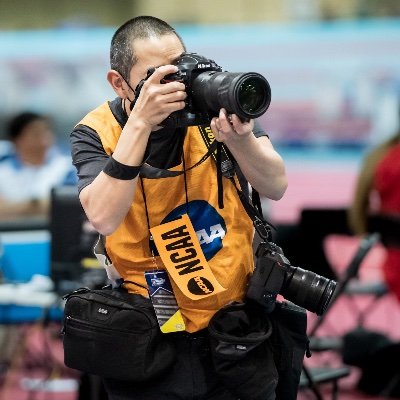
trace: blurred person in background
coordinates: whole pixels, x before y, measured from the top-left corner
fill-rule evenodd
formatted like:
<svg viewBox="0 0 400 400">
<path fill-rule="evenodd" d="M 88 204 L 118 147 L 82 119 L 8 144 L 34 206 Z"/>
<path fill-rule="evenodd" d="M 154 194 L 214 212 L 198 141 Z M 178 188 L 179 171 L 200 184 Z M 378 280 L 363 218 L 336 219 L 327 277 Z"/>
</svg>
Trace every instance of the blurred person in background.
<svg viewBox="0 0 400 400">
<path fill-rule="evenodd" d="M 366 155 L 363 161 L 357 183 L 353 200 L 348 215 L 350 229 L 357 235 L 363 235 L 371 231 L 378 231 L 381 235 L 382 243 L 386 249 L 386 256 L 382 268 L 384 278 L 389 290 L 400 300 L 400 130 L 394 135 L 377 146 Z"/>
<path fill-rule="evenodd" d="M 69 156 L 61 154 L 55 147 L 55 138 L 49 117 L 32 112 L 22 112 L 12 118 L 9 122 L 7 132 L 8 139 L 12 144 L 10 152 L 0 157 L 0 220 L 12 220 L 29 217 L 46 217 L 49 209 L 49 201 L 51 188 L 57 185 L 76 183 L 76 175 Z"/>
</svg>

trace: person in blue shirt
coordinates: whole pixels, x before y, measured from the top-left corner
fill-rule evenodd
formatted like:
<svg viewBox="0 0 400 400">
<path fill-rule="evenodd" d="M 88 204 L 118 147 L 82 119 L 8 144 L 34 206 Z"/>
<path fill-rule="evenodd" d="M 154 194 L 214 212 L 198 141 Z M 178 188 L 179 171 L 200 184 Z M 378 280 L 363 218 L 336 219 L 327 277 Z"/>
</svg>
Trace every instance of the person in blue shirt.
<svg viewBox="0 0 400 400">
<path fill-rule="evenodd" d="M 17 218 L 37 216 L 46 217 L 48 212 L 51 188 L 58 185 L 71 184 L 76 184 L 76 173 L 72 165 L 70 156 L 62 154 L 55 146 L 55 135 L 49 118 L 43 115 L 32 112 L 22 112 L 11 119 L 8 124 L 7 135 L 12 145 L 9 153 L 4 155 L 0 159 L 0 220 L 11 220 Z"/>
</svg>

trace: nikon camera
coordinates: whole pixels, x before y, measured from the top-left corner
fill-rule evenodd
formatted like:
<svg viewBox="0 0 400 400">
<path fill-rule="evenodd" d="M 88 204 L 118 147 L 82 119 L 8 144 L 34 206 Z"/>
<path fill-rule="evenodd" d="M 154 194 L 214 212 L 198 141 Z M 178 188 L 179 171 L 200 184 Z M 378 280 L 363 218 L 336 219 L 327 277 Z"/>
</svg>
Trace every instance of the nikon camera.
<svg viewBox="0 0 400 400">
<path fill-rule="evenodd" d="M 257 260 L 255 270 L 249 281 L 246 297 L 251 300 L 263 306 L 267 312 L 272 312 L 275 306 L 277 295 L 280 294 L 286 299 L 297 305 L 317 314 L 319 316 L 325 312 L 333 296 L 336 286 L 336 282 L 332 280 L 325 278 L 313 272 L 296 267 L 291 266 L 289 261 L 284 255 L 281 248 L 272 242 L 261 242 L 257 250 Z"/>
<path fill-rule="evenodd" d="M 196 53 L 185 53 L 177 60 L 178 72 L 168 75 L 161 81 L 163 83 L 178 81 L 185 83 L 187 95 L 185 109 L 173 113 L 160 124 L 165 127 L 181 127 L 208 124 L 213 117 L 218 116 L 220 108 L 225 108 L 229 114 L 235 114 L 243 120 L 258 118 L 266 112 L 271 102 L 271 90 L 268 81 L 261 75 L 255 72 L 241 73 L 222 72 L 221 67 L 216 62 Z M 134 91 L 139 94 L 145 80 L 141 80 Z M 147 79 L 154 70 L 148 72 Z"/>
</svg>

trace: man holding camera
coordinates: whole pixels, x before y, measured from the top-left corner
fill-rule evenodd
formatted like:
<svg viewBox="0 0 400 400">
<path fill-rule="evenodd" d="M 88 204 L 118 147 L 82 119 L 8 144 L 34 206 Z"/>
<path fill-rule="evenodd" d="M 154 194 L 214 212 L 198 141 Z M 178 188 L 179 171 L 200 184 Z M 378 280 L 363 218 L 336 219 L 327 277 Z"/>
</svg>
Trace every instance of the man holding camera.
<svg viewBox="0 0 400 400">
<path fill-rule="evenodd" d="M 118 97 L 92 111 L 79 123 L 71 134 L 72 154 L 79 178 L 80 200 L 88 218 L 98 232 L 106 237 L 105 244 L 107 255 L 115 270 L 115 275 L 128 282 L 125 286 L 131 292 L 148 297 L 146 273 L 168 270 L 161 278 L 150 282 L 163 282 L 169 275 L 179 310 L 180 323 L 166 333 L 175 343 L 177 355 L 175 363 L 159 377 L 140 383 L 105 379 L 105 384 L 110 400 L 198 399 L 233 400 L 238 397 L 228 391 L 215 374 L 210 356 L 206 329 L 212 316 L 225 305 L 234 301 L 243 301 L 249 277 L 253 270 L 252 240 L 254 231 L 251 220 L 247 214 L 231 181 L 224 177 L 217 183 L 217 167 L 211 156 L 191 169 L 207 152 L 207 146 L 197 126 L 175 127 L 162 124 L 172 113 L 178 113 L 185 108 L 189 90 L 182 81 L 168 81 L 165 77 L 178 71 L 177 62 L 186 51 L 180 36 L 165 22 L 153 17 L 137 17 L 127 22 L 116 31 L 111 42 L 111 69 L 106 76 Z M 268 137 L 252 120 L 244 120 L 222 108 L 203 131 L 226 146 L 246 179 L 260 194 L 274 200 L 280 200 L 287 186 L 283 161 L 273 147 Z M 184 171 L 180 175 L 149 180 L 142 172 L 144 163 L 157 171 Z M 143 83 L 138 95 L 138 83 Z M 223 207 L 219 200 L 223 192 Z M 179 225 L 180 216 L 185 225 Z"/>
</svg>

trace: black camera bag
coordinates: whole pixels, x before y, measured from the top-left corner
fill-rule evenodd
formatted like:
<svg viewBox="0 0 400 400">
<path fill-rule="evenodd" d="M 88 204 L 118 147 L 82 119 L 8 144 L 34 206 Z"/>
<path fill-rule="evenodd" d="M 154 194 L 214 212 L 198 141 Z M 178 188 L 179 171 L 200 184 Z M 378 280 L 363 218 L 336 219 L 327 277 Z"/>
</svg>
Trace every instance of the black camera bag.
<svg viewBox="0 0 400 400">
<path fill-rule="evenodd" d="M 278 381 L 278 374 L 275 367 L 272 349 L 268 339 L 271 335 L 272 329 L 271 323 L 267 315 L 261 307 L 255 304 L 239 303 L 234 302 L 220 309 L 211 319 L 208 328 L 210 339 L 210 346 L 214 367 L 217 375 L 228 389 L 242 400 L 261 400 L 275 398 L 275 391 Z"/>
<path fill-rule="evenodd" d="M 174 345 L 161 332 L 150 300 L 138 294 L 131 294 L 122 289 L 112 289 L 108 286 L 102 289 L 92 290 L 84 288 L 79 289 L 65 296 L 64 322 L 63 331 L 64 363 L 68 367 L 101 377 L 121 380 L 142 381 L 155 377 L 169 367 L 175 359 L 175 352 Z"/>
<path fill-rule="evenodd" d="M 309 341 L 307 334 L 307 315 L 305 309 L 285 300 L 282 303 L 277 301 L 274 311 L 269 315 L 272 326 L 272 333 L 269 340 L 273 350 L 273 355 L 276 368 L 279 376 L 278 383 L 276 390 L 276 400 L 296 400 L 298 391 L 304 356 L 308 349 L 307 356 L 310 356 L 308 347 Z"/>
<path fill-rule="evenodd" d="M 274 311 L 270 313 L 266 313 L 264 308 L 253 302 L 239 303 L 232 303 L 219 310 L 210 321 L 208 329 L 210 335 L 211 351 L 216 372 L 228 389 L 242 400 L 263 400 L 267 399 L 286 400 L 296 400 L 297 396 L 304 355 L 308 346 L 307 325 L 307 317 L 305 309 L 297 306 L 289 301 L 277 302 Z"/>
</svg>

